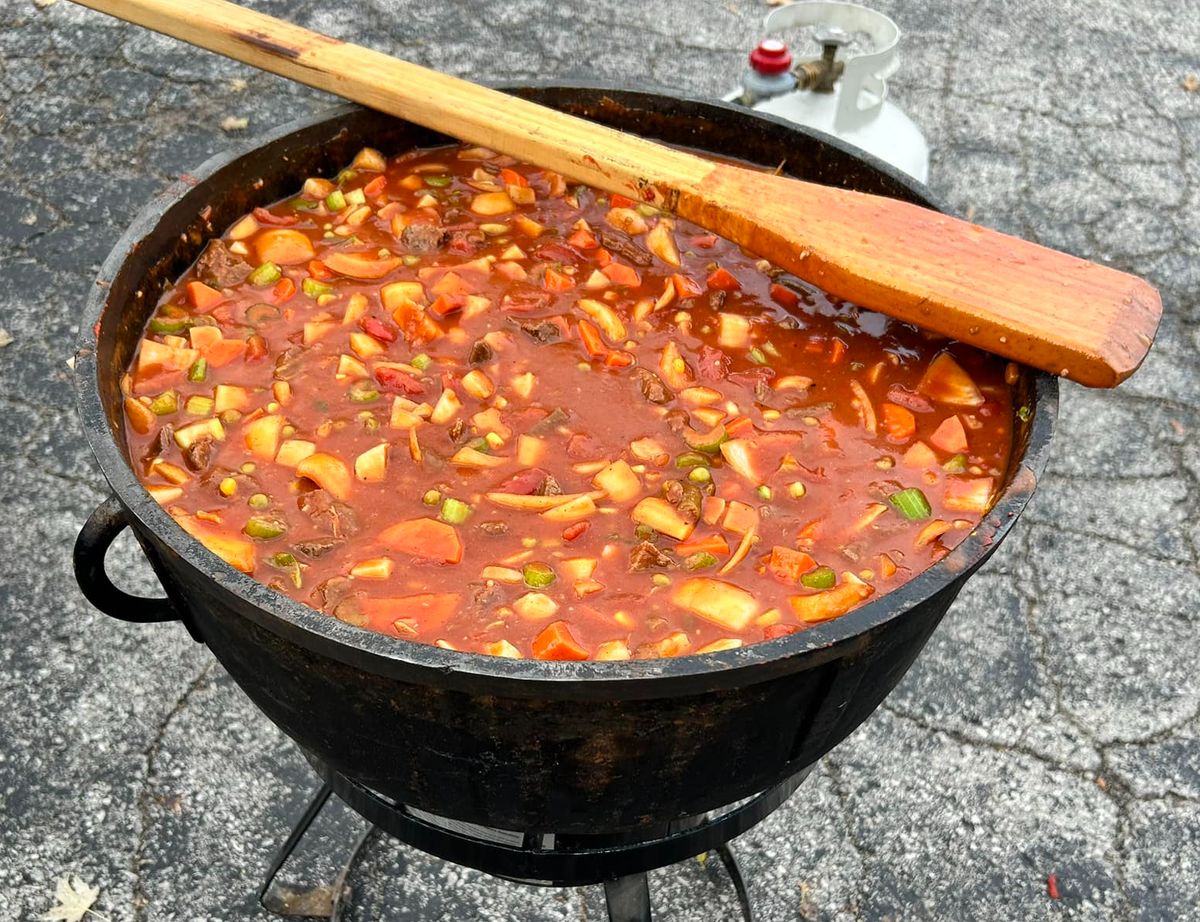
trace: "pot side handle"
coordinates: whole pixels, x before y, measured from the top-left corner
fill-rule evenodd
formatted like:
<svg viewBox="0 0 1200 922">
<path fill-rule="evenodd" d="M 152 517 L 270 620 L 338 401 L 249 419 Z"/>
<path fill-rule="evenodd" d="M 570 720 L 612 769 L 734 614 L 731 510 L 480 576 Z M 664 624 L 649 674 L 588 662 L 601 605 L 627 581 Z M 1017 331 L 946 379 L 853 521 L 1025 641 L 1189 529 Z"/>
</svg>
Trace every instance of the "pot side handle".
<svg viewBox="0 0 1200 922">
<path fill-rule="evenodd" d="M 110 496 L 93 511 L 81 530 L 74 545 L 73 557 L 74 571 L 78 585 L 89 602 L 102 612 L 115 619 L 136 623 L 152 623 L 181 620 L 168 598 L 148 598 L 128 594 L 114 585 L 105 571 L 105 556 L 112 542 L 129 524 L 122 507 L 115 496 Z"/>
</svg>

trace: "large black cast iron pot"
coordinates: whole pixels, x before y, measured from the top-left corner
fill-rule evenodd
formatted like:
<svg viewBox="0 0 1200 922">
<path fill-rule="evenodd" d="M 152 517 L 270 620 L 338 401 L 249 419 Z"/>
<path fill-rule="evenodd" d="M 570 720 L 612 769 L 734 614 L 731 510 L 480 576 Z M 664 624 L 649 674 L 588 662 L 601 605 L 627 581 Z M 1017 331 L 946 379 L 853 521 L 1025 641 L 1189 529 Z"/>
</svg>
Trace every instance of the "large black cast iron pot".
<svg viewBox="0 0 1200 922">
<path fill-rule="evenodd" d="M 228 567 L 184 533 L 140 486 L 125 455 L 119 381 L 162 288 L 194 261 L 205 241 L 246 211 L 291 193 L 310 175 L 330 175 L 366 144 L 392 153 L 443 140 L 400 120 L 345 106 L 319 118 L 281 129 L 253 149 L 214 158 L 144 210 L 107 260 L 88 304 L 76 362 L 79 401 L 89 441 L 115 496 L 98 508 L 78 537 L 76 565 L 81 588 L 92 603 L 114 617 L 137 622 L 183 620 L 264 712 L 314 758 L 391 798 L 444 816 L 500 828 L 566 833 L 616 832 L 698 814 L 766 789 L 814 762 L 862 722 L 902 677 L 970 574 L 984 562 L 1026 504 L 1045 462 L 1057 408 L 1057 381 L 1034 371 L 1021 375 L 1019 403 L 1034 408 L 1028 421 L 1016 420 L 1013 471 L 988 519 L 936 567 L 848 615 L 795 635 L 732 651 L 660 661 L 547 663 L 451 652 L 357 629 L 296 603 Z M 516 89 L 517 93 L 554 107 L 673 143 L 783 169 L 796 177 L 892 196 L 935 208 L 926 190 L 880 162 L 850 151 L 832 139 L 734 107 L 646 92 L 558 86 Z M 166 590 L 166 600 L 136 599 L 114 588 L 103 571 L 103 556 L 112 539 L 131 526 Z"/>
</svg>

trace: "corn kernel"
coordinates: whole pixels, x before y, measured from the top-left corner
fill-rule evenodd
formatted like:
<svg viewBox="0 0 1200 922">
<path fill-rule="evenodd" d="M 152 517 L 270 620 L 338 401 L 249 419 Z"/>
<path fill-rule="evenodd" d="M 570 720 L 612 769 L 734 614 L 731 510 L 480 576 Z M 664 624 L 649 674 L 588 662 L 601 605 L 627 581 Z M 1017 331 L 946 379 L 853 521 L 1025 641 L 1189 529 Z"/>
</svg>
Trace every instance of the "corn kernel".
<svg viewBox="0 0 1200 922">
<path fill-rule="evenodd" d="M 228 497 L 235 495 L 237 491 L 237 483 L 235 479 L 231 477 L 227 477 L 221 481 L 218 488 L 221 495 Z"/>
</svg>

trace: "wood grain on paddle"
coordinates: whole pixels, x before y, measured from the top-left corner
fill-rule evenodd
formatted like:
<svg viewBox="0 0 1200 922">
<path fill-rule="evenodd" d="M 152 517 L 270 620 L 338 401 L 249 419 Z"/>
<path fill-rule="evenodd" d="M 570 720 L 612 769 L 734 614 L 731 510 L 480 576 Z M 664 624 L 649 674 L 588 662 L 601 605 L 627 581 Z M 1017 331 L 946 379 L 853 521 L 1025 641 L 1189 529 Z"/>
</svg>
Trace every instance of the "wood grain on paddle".
<svg viewBox="0 0 1200 922">
<path fill-rule="evenodd" d="M 1112 387 L 1129 376 L 1145 358 L 1162 313 L 1157 290 L 1134 276 L 909 204 L 714 162 L 482 87 L 219 0 L 75 0 L 81 4 L 456 137 L 563 173 L 575 180 L 661 206 L 734 241 L 841 298 L 1093 387 Z"/>
</svg>

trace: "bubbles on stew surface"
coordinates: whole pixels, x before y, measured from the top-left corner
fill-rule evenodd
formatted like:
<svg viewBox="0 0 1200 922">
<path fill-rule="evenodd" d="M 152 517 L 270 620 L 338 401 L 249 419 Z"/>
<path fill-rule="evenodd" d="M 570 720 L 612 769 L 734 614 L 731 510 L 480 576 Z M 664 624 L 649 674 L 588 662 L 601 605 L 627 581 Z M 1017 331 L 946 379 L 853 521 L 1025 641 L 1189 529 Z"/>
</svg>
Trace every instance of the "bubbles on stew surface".
<svg viewBox="0 0 1200 922">
<path fill-rule="evenodd" d="M 947 554 L 988 510 L 1008 465 L 1014 408 L 1002 361 L 837 300 L 690 223 L 478 148 L 448 147 L 386 158 L 368 149 L 337 177 L 313 177 L 292 197 L 237 220 L 164 295 L 126 377 L 125 423 L 130 456 L 146 487 L 183 528 L 234 567 L 331 617 L 392 636 L 475 653 L 553 659 L 655 658 L 722 650 L 807 629 L 889 591 Z"/>
</svg>

